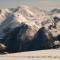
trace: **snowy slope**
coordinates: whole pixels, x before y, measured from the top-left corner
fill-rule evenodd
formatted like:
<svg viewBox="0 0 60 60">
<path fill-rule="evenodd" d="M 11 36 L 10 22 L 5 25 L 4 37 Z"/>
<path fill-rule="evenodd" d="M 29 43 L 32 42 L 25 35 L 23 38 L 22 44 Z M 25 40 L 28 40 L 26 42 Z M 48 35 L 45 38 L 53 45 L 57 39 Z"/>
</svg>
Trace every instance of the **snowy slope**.
<svg viewBox="0 0 60 60">
<path fill-rule="evenodd" d="M 39 22 L 41 22 L 42 20 L 47 20 L 47 19 L 50 19 L 50 16 L 48 14 L 46 14 L 46 11 L 43 10 L 41 10 L 37 8 L 29 7 L 29 6 L 21 6 L 13 10 L 10 9 L 3 9 L 3 11 L 1 12 L 1 14 L 0 14 L 0 25 L 4 25 L 5 24 L 6 25 L 10 20 L 13 21 L 13 20 L 17 22 L 18 21 L 20 23 L 20 22 L 31 21 L 37 24 L 41 24 Z M 7 21 L 7 23 L 5 24 L 5 21 Z M 9 21 L 6 20 L 9 20 Z M 38 22 L 39 21 L 39 22 Z"/>
<path fill-rule="evenodd" d="M 54 21 L 53 17 L 55 17 L 55 16 L 59 18 L 60 17 L 60 13 L 58 13 L 59 11 L 59 9 L 54 9 L 48 12 L 47 10 L 43 10 L 39 8 L 35 7 L 25 6 L 20 6 L 20 7 L 8 9 L 1 9 L 0 12 L 0 33 L 3 32 L 4 29 L 8 27 L 12 28 L 16 28 L 15 27 L 20 25 L 20 24 L 24 22 L 25 23 L 31 26 L 34 25 L 38 28 L 37 29 L 41 28 L 43 26 L 47 28 L 51 25 L 55 23 L 54 22 L 53 19 Z M 48 14 L 51 13 L 53 14 Z M 57 25 L 59 25 L 58 23 Z M 53 12 L 55 13 L 52 13 Z"/>
<path fill-rule="evenodd" d="M 46 60 L 44 59 L 48 60 L 52 60 L 50 59 L 55 60 L 60 60 L 60 50 L 54 49 L 50 49 L 52 50 L 43 50 L 39 51 L 41 50 L 36 51 L 24 52 L 18 53 L 8 54 L 4 55 L 0 55 L 0 60 L 8 60 L 6 59 L 11 60 L 21 60 L 19 59 L 24 60 L 34 60 L 32 59 L 38 60 L 36 59 L 41 60 Z"/>
</svg>

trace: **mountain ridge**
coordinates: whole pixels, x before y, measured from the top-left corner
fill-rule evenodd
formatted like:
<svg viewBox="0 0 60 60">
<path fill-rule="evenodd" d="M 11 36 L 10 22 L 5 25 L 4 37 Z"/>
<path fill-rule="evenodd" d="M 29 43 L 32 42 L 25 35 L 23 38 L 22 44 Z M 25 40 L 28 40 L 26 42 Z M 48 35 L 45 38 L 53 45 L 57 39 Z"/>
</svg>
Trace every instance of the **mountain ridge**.
<svg viewBox="0 0 60 60">
<path fill-rule="evenodd" d="M 6 45 L 8 48 L 8 50 L 13 49 L 11 50 L 16 50 L 16 49 L 20 51 L 30 50 L 28 49 L 32 50 L 37 49 L 45 49 L 49 48 L 56 47 L 56 44 L 59 48 L 60 44 L 60 40 L 59 42 L 60 38 L 59 39 L 60 35 L 60 30 L 59 32 L 60 28 L 59 29 L 60 25 L 60 13 L 55 13 L 55 12 L 51 14 L 50 15 L 51 11 L 48 11 L 37 8 L 33 7 L 35 8 L 27 6 L 26 6 L 21 6 L 16 8 L 10 9 L 2 9 L 0 12 L 0 39 L 4 39 L 4 43 L 6 43 Z M 53 11 L 55 11 L 54 9 Z M 20 45 L 21 43 L 21 47 Z M 14 46 L 11 46 L 12 45 Z"/>
</svg>

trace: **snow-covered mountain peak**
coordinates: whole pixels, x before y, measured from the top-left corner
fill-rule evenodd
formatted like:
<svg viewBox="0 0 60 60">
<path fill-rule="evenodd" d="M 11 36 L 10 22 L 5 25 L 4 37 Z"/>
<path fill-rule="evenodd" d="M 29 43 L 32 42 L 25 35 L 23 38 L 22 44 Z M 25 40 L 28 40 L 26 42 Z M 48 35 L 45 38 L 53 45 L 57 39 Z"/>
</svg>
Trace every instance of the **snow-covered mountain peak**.
<svg viewBox="0 0 60 60">
<path fill-rule="evenodd" d="M 49 11 L 43 10 L 39 8 L 27 6 L 22 5 L 24 6 L 20 6 L 16 8 L 15 8 L 1 9 L 0 12 L 0 30 L 3 31 L 3 29 L 8 28 L 6 27 L 14 28 L 22 23 L 24 23 L 30 26 L 36 26 L 37 28 L 38 29 L 42 27 L 43 26 L 48 28 L 48 27 L 54 23 L 54 21 L 53 21 L 55 16 L 58 17 L 60 17 L 60 14 L 56 13 L 58 14 L 55 14 L 49 15 L 48 12 Z"/>
<path fill-rule="evenodd" d="M 54 11 L 56 11 L 56 10 L 54 10 L 53 11 L 54 13 L 51 14 L 52 11 L 51 11 L 48 12 L 47 10 L 43 10 L 39 8 L 26 6 L 22 6 L 15 8 L 1 9 L 0 12 L 0 39 L 3 39 L 4 37 L 8 38 L 5 40 L 11 40 L 11 41 L 14 40 L 14 41 L 18 39 L 18 40 L 22 40 L 27 42 L 25 43 L 27 44 L 28 40 L 30 41 L 34 40 L 38 40 L 39 45 L 41 43 L 39 42 L 40 40 L 44 42 L 46 39 L 50 41 L 50 40 L 54 40 L 55 42 L 54 38 L 55 39 L 58 37 L 60 37 L 60 13 L 57 13 L 60 10 L 57 10 L 57 11 L 56 13 Z M 26 46 L 28 46 L 26 45 L 23 43 L 25 47 Z M 45 41 L 49 43 L 51 42 Z M 43 42 L 42 46 L 44 44 Z M 16 45 L 15 43 L 14 47 Z M 13 41 L 13 43 L 12 46 L 14 43 Z M 37 45 L 36 43 L 35 45 Z M 12 37 L 12 40 L 11 39 Z M 60 38 L 59 39 L 60 41 Z M 41 40 L 42 39 L 44 40 Z M 29 43 L 28 44 L 29 46 Z M 20 48 L 19 49 L 20 51 Z"/>
</svg>

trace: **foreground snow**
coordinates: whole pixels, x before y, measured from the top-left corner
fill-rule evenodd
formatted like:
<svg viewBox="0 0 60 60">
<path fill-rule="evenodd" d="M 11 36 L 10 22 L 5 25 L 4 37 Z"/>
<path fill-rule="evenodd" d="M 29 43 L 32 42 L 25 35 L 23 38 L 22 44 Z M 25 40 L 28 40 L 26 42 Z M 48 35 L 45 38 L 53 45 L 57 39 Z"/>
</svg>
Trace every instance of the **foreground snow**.
<svg viewBox="0 0 60 60">
<path fill-rule="evenodd" d="M 37 60 L 42 59 L 43 60 L 44 59 L 48 60 L 49 58 L 49 60 L 54 59 L 52 60 L 56 59 L 56 60 L 60 59 L 60 50 L 58 49 L 51 49 L 49 50 L 40 50 L 36 51 L 24 52 L 16 53 L 10 54 L 0 55 L 0 60 L 18 60 L 22 59 L 23 60 L 28 60 L 26 59 L 30 60 L 34 59 L 36 60 L 39 59 Z"/>
</svg>

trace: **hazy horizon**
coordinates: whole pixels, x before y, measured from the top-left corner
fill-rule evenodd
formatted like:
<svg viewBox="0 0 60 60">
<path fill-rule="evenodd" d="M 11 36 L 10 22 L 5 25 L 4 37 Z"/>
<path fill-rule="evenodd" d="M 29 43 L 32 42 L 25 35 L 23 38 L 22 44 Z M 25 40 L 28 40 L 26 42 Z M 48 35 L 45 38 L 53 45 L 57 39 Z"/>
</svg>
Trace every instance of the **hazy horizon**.
<svg viewBox="0 0 60 60">
<path fill-rule="evenodd" d="M 60 0 L 0 0 L 0 8 L 13 8 L 17 7 L 21 5 L 25 5 L 34 6 L 41 8 L 60 8 Z"/>
</svg>

